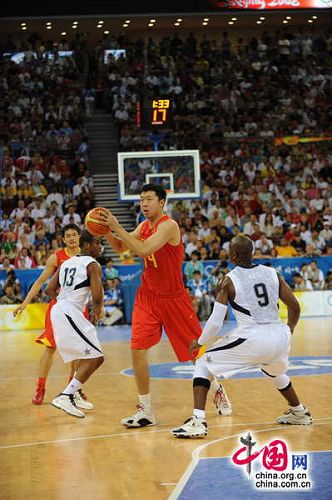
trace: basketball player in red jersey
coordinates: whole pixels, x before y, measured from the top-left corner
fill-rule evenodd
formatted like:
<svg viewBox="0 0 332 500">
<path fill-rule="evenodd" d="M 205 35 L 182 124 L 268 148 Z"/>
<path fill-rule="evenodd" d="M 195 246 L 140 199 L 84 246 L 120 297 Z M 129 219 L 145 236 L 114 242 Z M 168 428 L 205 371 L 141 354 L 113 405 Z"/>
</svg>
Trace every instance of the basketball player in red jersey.
<svg viewBox="0 0 332 500">
<path fill-rule="evenodd" d="M 79 241 L 80 235 L 80 228 L 75 224 L 68 224 L 63 229 L 63 241 L 66 247 L 58 250 L 48 258 L 45 268 L 31 288 L 22 303 L 13 312 L 14 317 L 23 312 L 26 307 L 39 292 L 43 285 L 56 271 L 61 265 L 65 261 L 71 257 L 80 253 Z M 34 342 L 45 346 L 44 352 L 40 360 L 39 377 L 37 383 L 36 392 L 31 403 L 39 405 L 43 403 L 45 392 L 46 379 L 52 365 L 54 352 L 56 348 L 50 316 L 51 308 L 55 304 L 56 300 L 51 300 L 47 308 L 45 320 L 45 327 L 42 333 Z M 76 396 L 75 401 L 77 406 L 85 407 L 85 409 L 90 409 L 94 406 L 83 398 L 86 398 L 81 391 Z M 72 363 L 71 368 L 70 379 L 72 379 L 75 371 L 75 367 Z"/>
<path fill-rule="evenodd" d="M 182 275 L 182 266 L 184 254 L 180 231 L 178 224 L 163 212 L 166 199 L 166 191 L 159 185 L 147 184 L 142 188 L 140 199 L 141 210 L 146 218 L 131 234 L 126 231 L 112 214 L 106 215 L 101 215 L 110 228 L 110 232 L 104 236 L 112 247 L 120 253 L 128 249 L 143 258 L 144 268 L 142 276 L 142 283 L 136 295 L 132 318 L 132 333 L 131 344 L 133 365 L 139 396 L 139 403 L 135 414 L 120 421 L 125 427 L 139 427 L 155 425 L 156 419 L 152 411 L 150 391 L 150 380 L 147 354 L 149 349 L 161 340 L 163 326 L 179 361 L 193 360 L 189 350 L 190 343 L 201 335 L 202 328 L 192 306 L 189 295 L 184 286 Z"/>
</svg>

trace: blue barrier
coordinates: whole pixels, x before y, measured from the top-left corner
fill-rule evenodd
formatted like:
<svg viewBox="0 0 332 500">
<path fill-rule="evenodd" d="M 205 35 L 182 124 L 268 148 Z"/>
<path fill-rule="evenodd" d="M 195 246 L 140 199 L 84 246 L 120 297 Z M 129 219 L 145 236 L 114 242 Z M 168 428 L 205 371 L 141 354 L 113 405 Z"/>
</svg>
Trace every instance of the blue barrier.
<svg viewBox="0 0 332 500">
<path fill-rule="evenodd" d="M 292 279 L 293 274 L 300 271 L 301 267 L 304 263 L 309 263 L 313 260 L 317 261 L 318 268 L 322 270 L 325 276 L 332 267 L 332 256 L 325 256 L 312 258 L 304 257 L 265 259 L 256 259 L 255 262 L 262 264 L 270 263 L 272 267 L 280 271 L 286 280 L 290 283 Z M 143 267 L 139 264 L 125 265 L 114 266 L 118 269 L 121 282 L 121 286 L 123 293 L 125 316 L 128 323 L 131 323 L 131 314 L 137 288 L 140 284 L 140 278 Z M 32 269 L 30 270 L 15 270 L 16 276 L 19 280 L 21 284 L 23 297 L 25 296 L 31 286 L 36 280 L 42 271 L 42 269 Z M 217 266 L 218 261 L 207 261 L 203 263 L 205 274 L 208 276 L 213 268 Z M 6 280 L 6 272 L 0 269 L 0 281 Z M 232 269 L 234 265 L 230 263 L 228 268 Z"/>
</svg>

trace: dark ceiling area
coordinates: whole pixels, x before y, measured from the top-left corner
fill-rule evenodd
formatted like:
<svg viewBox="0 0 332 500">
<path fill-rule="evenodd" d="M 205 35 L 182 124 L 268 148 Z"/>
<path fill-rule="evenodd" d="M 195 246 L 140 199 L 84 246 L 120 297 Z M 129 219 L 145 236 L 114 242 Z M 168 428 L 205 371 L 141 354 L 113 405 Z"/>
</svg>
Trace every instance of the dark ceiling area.
<svg viewBox="0 0 332 500">
<path fill-rule="evenodd" d="M 124 2 L 111 0 L 95 0 L 88 2 L 73 0 L 69 1 L 59 0 L 52 2 L 47 2 L 44 0 L 35 0 L 23 3 L 18 7 L 18 5 L 8 0 L 1 1 L 0 13 L 0 17 L 35 16 L 47 16 L 70 15 L 76 16 L 81 15 L 102 15 L 125 14 L 163 13 L 176 12 L 203 12 L 213 9 L 213 2 L 206 0 L 180 0 L 182 1 L 168 0 L 165 2 L 154 2 L 145 0 L 131 1 Z"/>
<path fill-rule="evenodd" d="M 13 17 L 17 18 L 23 16 L 28 17 L 73 16 L 97 16 L 120 15 L 167 14 L 193 13 L 191 14 L 204 13 L 223 12 L 238 13 L 239 11 L 226 6 L 232 0 L 225 0 L 221 1 L 213 0 L 171 0 L 155 2 L 146 0 L 130 1 L 123 2 L 111 0 L 94 0 L 90 2 L 85 2 L 77 0 L 71 0 L 70 2 L 63 0 L 56 0 L 52 2 L 47 2 L 44 0 L 34 0 L 30 2 L 20 2 L 20 7 L 16 3 L 9 0 L 3 0 L 0 3 L 0 19 L 3 18 Z M 279 0 L 277 4 L 290 5 L 290 0 Z M 289 8 L 288 11 L 294 13 L 305 9 Z M 255 8 L 257 13 L 266 13 L 265 9 Z M 263 7 L 266 3 L 262 0 L 255 0 L 255 4 L 260 1 Z M 324 9 L 324 12 L 331 11 L 332 9 Z M 329 6 L 330 2 L 326 0 L 326 5 Z M 276 13 L 276 7 L 271 7 Z"/>
</svg>

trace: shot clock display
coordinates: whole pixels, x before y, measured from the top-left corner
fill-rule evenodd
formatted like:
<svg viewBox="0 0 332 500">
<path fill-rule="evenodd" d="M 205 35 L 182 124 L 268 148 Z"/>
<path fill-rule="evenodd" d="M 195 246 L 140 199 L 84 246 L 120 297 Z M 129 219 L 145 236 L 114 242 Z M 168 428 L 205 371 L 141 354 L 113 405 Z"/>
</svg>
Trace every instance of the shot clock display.
<svg viewBox="0 0 332 500">
<path fill-rule="evenodd" d="M 171 97 L 143 97 L 137 105 L 136 114 L 136 121 L 137 125 L 146 130 L 150 130 L 154 128 L 172 128 L 172 114 L 173 102 Z"/>
</svg>

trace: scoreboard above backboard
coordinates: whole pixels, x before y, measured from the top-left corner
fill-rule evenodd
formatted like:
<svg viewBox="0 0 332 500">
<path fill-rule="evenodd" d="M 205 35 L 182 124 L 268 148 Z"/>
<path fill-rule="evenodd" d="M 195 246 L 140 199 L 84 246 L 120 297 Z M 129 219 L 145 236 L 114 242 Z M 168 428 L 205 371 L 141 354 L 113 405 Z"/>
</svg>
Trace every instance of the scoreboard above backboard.
<svg viewBox="0 0 332 500">
<path fill-rule="evenodd" d="M 151 130 L 155 128 L 161 128 L 166 129 L 172 128 L 173 118 L 173 101 L 172 97 L 154 96 L 144 97 L 137 103 L 136 114 L 136 125 L 145 130 Z"/>
</svg>

